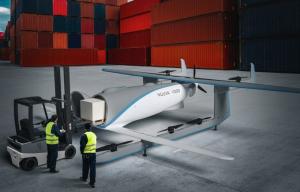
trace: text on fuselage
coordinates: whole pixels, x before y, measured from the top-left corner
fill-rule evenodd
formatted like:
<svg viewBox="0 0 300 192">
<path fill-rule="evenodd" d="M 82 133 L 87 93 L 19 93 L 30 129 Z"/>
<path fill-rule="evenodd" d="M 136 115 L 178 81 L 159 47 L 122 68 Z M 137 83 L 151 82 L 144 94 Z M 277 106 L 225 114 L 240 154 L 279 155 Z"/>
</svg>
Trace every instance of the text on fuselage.
<svg viewBox="0 0 300 192">
<path fill-rule="evenodd" d="M 168 91 L 164 91 L 157 94 L 157 95 L 161 97 L 166 96 L 172 94 L 176 94 L 180 93 L 180 89 L 174 89 L 176 90 Z"/>
</svg>

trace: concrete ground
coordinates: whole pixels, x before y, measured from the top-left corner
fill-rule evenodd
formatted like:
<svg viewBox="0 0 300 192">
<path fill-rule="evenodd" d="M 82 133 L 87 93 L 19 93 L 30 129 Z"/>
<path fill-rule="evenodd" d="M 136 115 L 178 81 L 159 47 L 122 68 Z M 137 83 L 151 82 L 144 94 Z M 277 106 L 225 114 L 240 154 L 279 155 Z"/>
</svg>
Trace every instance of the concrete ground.
<svg viewBox="0 0 300 192">
<path fill-rule="evenodd" d="M 238 90 L 232 92 L 232 116 L 221 125 L 218 131 L 209 131 L 188 137 L 178 142 L 184 142 L 195 147 L 199 147 L 234 156 L 235 161 L 222 161 L 163 146 L 150 149 L 148 157 L 143 157 L 141 153 L 107 164 L 97 164 L 97 174 L 96 189 L 91 189 L 84 183 L 78 182 L 81 172 L 81 158 L 78 153 L 73 160 L 63 160 L 58 162 L 59 173 L 55 175 L 47 173 L 45 168 L 41 167 L 29 172 L 17 169 L 8 162 L 5 155 L 6 137 L 15 134 L 13 119 L 13 98 L 37 95 L 50 99 L 54 94 L 54 88 L 52 68 L 23 68 L 5 63 L 0 63 L 0 86 L 1 90 L 0 99 L 0 154 L 0 191 L 29 191 L 33 192 L 54 191 L 108 191 L 129 192 L 154 191 L 221 192 L 300 192 L 300 186 L 300 95 L 249 90 Z M 199 93 L 194 97 L 186 100 L 184 109 L 171 112 L 165 112 L 150 118 L 136 122 L 127 127 L 147 132 L 155 131 L 180 122 L 184 122 L 199 117 L 211 116 L 213 107 L 212 87 L 204 86 L 210 92 L 207 94 Z M 107 87 L 140 85 L 143 81 L 139 78 L 101 72 L 102 67 L 81 67 L 71 68 L 71 89 L 82 91 L 88 95 L 92 95 Z M 283 74 L 257 73 L 257 82 L 268 84 L 296 87 L 300 88 L 300 75 L 294 74 Z M 231 71 L 197 70 L 197 76 L 223 79 L 240 74 L 245 75 L 245 72 Z M 142 67 L 113 66 L 118 67 L 152 72 L 162 70 L 158 68 Z M 114 140 L 121 136 L 112 135 L 98 131 L 99 140 Z M 74 144 L 78 147 L 78 135 L 74 135 Z"/>
</svg>

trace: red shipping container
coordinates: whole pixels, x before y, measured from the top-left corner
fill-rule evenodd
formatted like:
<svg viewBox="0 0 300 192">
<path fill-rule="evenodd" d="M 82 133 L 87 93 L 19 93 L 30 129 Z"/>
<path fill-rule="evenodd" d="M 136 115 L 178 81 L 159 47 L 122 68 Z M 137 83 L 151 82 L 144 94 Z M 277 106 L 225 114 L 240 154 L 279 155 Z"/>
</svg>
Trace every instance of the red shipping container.
<svg viewBox="0 0 300 192">
<path fill-rule="evenodd" d="M 86 18 L 94 18 L 94 5 L 91 3 L 80 3 L 80 9 L 81 17 Z"/>
<path fill-rule="evenodd" d="M 106 64 L 106 50 L 98 50 L 97 53 L 98 59 L 97 63 L 100 64 Z"/>
<path fill-rule="evenodd" d="M 81 47 L 84 48 L 94 48 L 94 34 L 82 34 L 81 37 Z"/>
<path fill-rule="evenodd" d="M 14 13 L 15 12 L 16 2 L 16 0 L 12 0 L 10 1 L 11 7 L 10 5 L 11 10 L 10 8 L 11 11 L 9 12 Z"/>
<path fill-rule="evenodd" d="M 53 0 L 53 15 L 56 16 L 67 16 L 68 5 L 67 0 Z"/>
<path fill-rule="evenodd" d="M 106 20 L 119 20 L 120 7 L 116 6 L 106 5 L 105 8 L 106 16 Z"/>
<path fill-rule="evenodd" d="M 5 60 L 6 61 L 10 59 L 10 52 L 9 48 L 0 48 L 0 60 Z"/>
<path fill-rule="evenodd" d="M 38 31 L 45 31 L 52 32 L 53 30 L 53 16 L 43 15 L 39 15 L 38 17 L 37 15 L 38 23 Z"/>
<path fill-rule="evenodd" d="M 234 0 L 179 0 L 169 0 L 171 1 L 166 1 L 161 3 L 161 4 L 155 6 L 152 10 L 152 19 L 153 24 L 165 23 L 166 22 L 178 20 L 182 19 L 211 13 L 220 12 L 231 11 L 235 10 L 236 6 L 236 1 Z"/>
<path fill-rule="evenodd" d="M 94 47 L 98 49 L 105 49 L 106 47 L 106 40 L 105 35 L 95 35 L 94 38 Z"/>
<path fill-rule="evenodd" d="M 215 13 L 217 14 L 212 14 L 194 17 L 182 20 L 175 21 L 152 26 L 151 31 L 151 45 L 164 45 L 171 44 L 188 43 L 206 41 L 219 41 L 230 40 L 237 37 L 236 30 L 237 23 L 235 19 L 232 14 L 220 13 Z"/>
<path fill-rule="evenodd" d="M 9 30 L 9 36 L 12 37 L 10 38 L 15 37 L 15 25 L 11 25 L 10 29 Z"/>
<path fill-rule="evenodd" d="M 104 4 L 117 6 L 118 5 L 118 1 L 121 1 L 119 0 L 90 0 L 91 2 L 96 3 Z M 87 0 L 85 0 L 85 1 L 89 1 Z M 82 0 L 80 0 L 82 1 L 84 1 Z"/>
<path fill-rule="evenodd" d="M 38 22 L 38 18 L 37 15 L 33 14 L 22 13 L 22 15 L 21 13 L 17 20 L 17 24 L 16 24 L 18 32 L 20 30 L 38 31 L 37 30 Z"/>
<path fill-rule="evenodd" d="M 152 28 L 151 27 L 151 17 L 150 13 L 147 13 L 143 14 L 136 16 L 124 19 L 123 18 L 120 22 L 120 33 L 127 33 L 131 32 L 144 30 Z"/>
<path fill-rule="evenodd" d="M 120 31 L 119 25 L 119 21 L 106 21 L 106 33 L 109 34 L 119 35 Z"/>
<path fill-rule="evenodd" d="M 221 42 L 210 42 L 212 43 L 192 44 L 187 44 L 174 46 L 170 46 L 152 47 L 151 56 L 151 66 L 176 67 L 180 67 L 180 60 L 181 58 L 185 59 L 186 63 L 189 68 L 193 68 L 195 66 L 196 68 L 215 69 L 233 69 L 236 63 L 236 51 L 235 47 L 233 43 Z"/>
<path fill-rule="evenodd" d="M 24 67 L 41 67 L 59 65 L 69 66 L 88 65 L 96 65 L 98 62 L 98 57 L 97 50 L 95 49 L 26 49 L 20 51 L 20 65 Z"/>
<path fill-rule="evenodd" d="M 81 21 L 81 33 L 85 33 L 89 34 L 90 33 L 94 33 L 94 20 L 92 19 L 86 18 L 82 18 Z"/>
<path fill-rule="evenodd" d="M 140 31 L 129 33 L 125 33 L 120 35 L 120 48 L 127 48 L 150 47 L 150 39 L 151 35 L 150 34 L 150 30 L 143 30 L 145 31 Z"/>
<path fill-rule="evenodd" d="M 53 48 L 53 37 L 51 32 L 39 32 L 38 35 L 38 48 Z"/>
<path fill-rule="evenodd" d="M 37 32 L 25 31 L 20 31 L 18 32 L 17 45 L 17 49 L 26 49 L 37 48 L 38 46 L 38 36 Z"/>
<path fill-rule="evenodd" d="M 120 18 L 123 19 L 129 17 L 130 17 L 141 14 L 146 12 L 150 12 L 153 6 L 156 4 L 160 3 L 160 0 L 135 0 L 133 1 L 128 3 L 121 6 L 120 11 Z"/>
<path fill-rule="evenodd" d="M 15 64 L 16 62 L 15 52 L 11 50 L 10 49 L 9 59 L 11 64 Z"/>
<path fill-rule="evenodd" d="M 68 34 L 66 33 L 53 33 L 53 48 L 56 49 L 64 49 L 68 48 Z"/>
<path fill-rule="evenodd" d="M 130 65 L 144 66 L 148 66 L 150 63 L 150 49 L 148 48 L 132 48 L 128 49 L 112 49 L 108 50 L 108 55 L 107 53 L 108 58 L 107 59 L 108 64 Z"/>
</svg>

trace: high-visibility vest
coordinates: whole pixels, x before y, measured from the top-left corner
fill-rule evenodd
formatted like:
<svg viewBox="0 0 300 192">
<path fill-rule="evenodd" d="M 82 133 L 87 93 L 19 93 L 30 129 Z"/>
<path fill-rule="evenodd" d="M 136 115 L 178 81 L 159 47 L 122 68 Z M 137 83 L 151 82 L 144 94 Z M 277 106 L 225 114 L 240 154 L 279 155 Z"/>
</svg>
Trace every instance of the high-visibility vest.
<svg viewBox="0 0 300 192">
<path fill-rule="evenodd" d="M 51 133 L 53 125 L 54 125 L 54 122 L 49 122 L 46 126 L 46 144 L 53 145 L 57 144 L 59 143 L 59 139 L 55 134 Z"/>
<path fill-rule="evenodd" d="M 96 153 L 96 149 L 97 137 L 93 132 L 86 132 L 85 134 L 87 138 L 88 141 L 86 145 L 83 153 Z"/>
</svg>

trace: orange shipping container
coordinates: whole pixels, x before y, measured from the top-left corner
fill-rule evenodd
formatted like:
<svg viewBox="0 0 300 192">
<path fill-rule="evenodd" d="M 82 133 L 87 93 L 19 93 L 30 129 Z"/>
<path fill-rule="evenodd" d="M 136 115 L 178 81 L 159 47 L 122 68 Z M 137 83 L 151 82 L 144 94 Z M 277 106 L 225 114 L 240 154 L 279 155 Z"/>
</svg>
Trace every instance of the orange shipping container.
<svg viewBox="0 0 300 192">
<path fill-rule="evenodd" d="M 94 5 L 91 3 L 80 3 L 80 9 L 81 17 L 88 18 L 94 18 Z"/>
<path fill-rule="evenodd" d="M 98 59 L 97 63 L 100 64 L 106 64 L 106 50 L 98 50 L 97 53 Z"/>
<path fill-rule="evenodd" d="M 38 22 L 38 18 L 37 15 L 33 14 L 21 13 L 23 14 L 20 14 L 19 18 L 18 18 L 16 26 L 18 31 L 21 30 L 37 31 Z"/>
<path fill-rule="evenodd" d="M 120 8 L 116 6 L 106 5 L 105 7 L 106 11 L 105 9 L 106 15 L 106 20 L 119 20 L 119 18 Z"/>
<path fill-rule="evenodd" d="M 37 32 L 25 31 L 20 31 L 18 32 L 17 45 L 17 49 L 24 49 L 37 48 L 38 46 L 38 34 Z"/>
<path fill-rule="evenodd" d="M 20 51 L 20 65 L 24 67 L 37 67 L 50 66 L 59 65 L 68 66 L 89 65 L 95 65 L 98 63 L 98 59 L 97 50 L 95 49 L 26 49 Z"/>
<path fill-rule="evenodd" d="M 56 49 L 64 49 L 68 48 L 68 34 L 66 33 L 53 33 L 53 48 Z"/>
<path fill-rule="evenodd" d="M 166 1 L 159 4 L 155 6 L 152 10 L 152 16 L 153 24 L 165 23 L 166 22 L 178 20 L 195 16 L 208 14 L 211 13 L 221 12 L 232 11 L 236 9 L 236 1 L 234 0 L 178 0 L 169 0 L 171 1 Z"/>
<path fill-rule="evenodd" d="M 84 48 L 94 48 L 94 35 L 92 34 L 82 34 L 81 37 L 81 47 Z"/>
<path fill-rule="evenodd" d="M 51 32 L 53 31 L 53 16 L 44 15 L 40 15 L 37 17 L 38 21 L 38 31 L 42 31 Z"/>
<path fill-rule="evenodd" d="M 119 29 L 120 31 L 119 26 L 119 21 L 106 21 L 106 33 L 109 34 L 119 35 L 120 32 Z"/>
<path fill-rule="evenodd" d="M 182 20 L 160 24 L 152 26 L 151 31 L 151 45 L 162 45 L 173 44 L 188 43 L 206 41 L 219 41 L 230 40 L 236 37 L 236 28 L 237 24 L 234 15 L 223 13 L 215 13 L 217 14 L 212 14 L 195 17 L 190 18 Z"/>
<path fill-rule="evenodd" d="M 150 13 L 146 13 L 144 14 L 143 14 L 128 18 L 124 19 L 123 18 L 120 22 L 120 33 L 126 33 L 143 30 L 150 29 L 151 27 L 151 17 Z"/>
<path fill-rule="evenodd" d="M 152 47 L 151 58 L 152 66 L 175 67 L 180 67 L 180 60 L 181 58 L 185 59 L 187 64 L 189 68 L 193 68 L 195 66 L 196 68 L 215 69 L 233 69 L 236 63 L 236 52 L 235 47 L 233 43 L 221 42 L 214 42 L 210 43 L 194 44 L 189 44 L 173 46 Z"/>
</svg>

